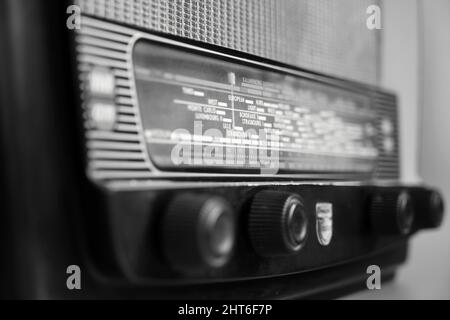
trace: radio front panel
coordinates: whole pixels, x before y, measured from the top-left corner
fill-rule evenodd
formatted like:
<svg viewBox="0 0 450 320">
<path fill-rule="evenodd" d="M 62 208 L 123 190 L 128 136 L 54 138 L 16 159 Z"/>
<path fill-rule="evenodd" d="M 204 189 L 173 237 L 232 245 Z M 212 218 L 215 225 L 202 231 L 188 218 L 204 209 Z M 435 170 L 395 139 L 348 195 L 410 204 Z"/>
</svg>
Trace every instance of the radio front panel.
<svg viewBox="0 0 450 320">
<path fill-rule="evenodd" d="M 367 287 L 367 266 L 380 266 L 383 280 L 392 278 L 406 259 L 409 239 L 421 230 L 439 228 L 444 218 L 444 201 L 439 191 L 421 184 L 407 185 L 399 181 L 399 138 L 396 95 L 368 84 L 376 75 L 370 71 L 371 54 L 359 60 L 357 52 L 330 50 L 330 44 L 357 43 L 359 48 L 371 52 L 366 40 L 378 33 L 366 31 L 364 38 L 340 31 L 345 41 L 322 28 L 328 19 L 339 24 L 338 13 L 312 1 L 174 1 L 78 0 L 82 23 L 78 30 L 77 7 L 67 8 L 68 1 L 56 1 L 50 5 L 42 1 L 8 0 L 1 4 L 0 21 L 17 27 L 0 29 L 5 36 L 5 71 L 0 85 L 7 102 L 1 105 L 0 126 L 7 132 L 2 163 L 6 195 L 2 256 L 9 262 L 0 276 L 4 283 L 0 295 L 34 298 L 185 298 L 235 299 L 315 297 Z M 75 9 L 73 31 L 67 21 L 67 9 Z M 346 17 L 357 10 L 350 4 L 341 8 Z M 82 290 L 70 290 L 71 280 L 82 283 Z M 81 281 L 69 272 L 73 268 L 81 270 Z M 321 55 L 315 44 L 328 49 Z M 33 55 L 28 54 L 30 44 L 35 44 Z M 365 83 L 354 82 L 344 79 L 359 79 Z"/>
<path fill-rule="evenodd" d="M 217 179 L 234 177 L 240 179 L 292 179 L 354 181 L 397 180 L 399 176 L 397 125 L 395 97 L 370 87 L 326 77 L 252 58 L 226 54 L 90 18 L 84 16 L 83 25 L 76 39 L 83 92 L 88 168 L 89 176 L 96 181 L 118 182 L 145 181 L 152 179 L 198 178 Z"/>
<path fill-rule="evenodd" d="M 141 40 L 134 47 L 134 66 L 139 105 L 141 109 L 145 139 L 152 162 L 162 170 L 198 170 L 240 172 L 253 171 L 282 172 L 345 172 L 367 174 L 373 171 L 378 153 L 375 137 L 376 113 L 372 110 L 369 97 L 346 90 L 342 90 L 290 75 L 248 66 L 190 52 L 181 51 L 149 41 Z"/>
</svg>

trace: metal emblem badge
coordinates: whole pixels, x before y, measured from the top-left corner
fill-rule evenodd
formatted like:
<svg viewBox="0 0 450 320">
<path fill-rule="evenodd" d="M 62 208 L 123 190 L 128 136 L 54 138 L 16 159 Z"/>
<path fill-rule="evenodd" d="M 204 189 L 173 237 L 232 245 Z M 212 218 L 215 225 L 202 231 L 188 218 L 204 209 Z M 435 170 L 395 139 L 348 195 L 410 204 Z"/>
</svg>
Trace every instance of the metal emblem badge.
<svg viewBox="0 0 450 320">
<path fill-rule="evenodd" d="M 319 242 L 322 246 L 326 246 L 330 244 L 333 234 L 333 207 L 331 203 L 316 203 L 316 229 L 317 237 Z"/>
</svg>

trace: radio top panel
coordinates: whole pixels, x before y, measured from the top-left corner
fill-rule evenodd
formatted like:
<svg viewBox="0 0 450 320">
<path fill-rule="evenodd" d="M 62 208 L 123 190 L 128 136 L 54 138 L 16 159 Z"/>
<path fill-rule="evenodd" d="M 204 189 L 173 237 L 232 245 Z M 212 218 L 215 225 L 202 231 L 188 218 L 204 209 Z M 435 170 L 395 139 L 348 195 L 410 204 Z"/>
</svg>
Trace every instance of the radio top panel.
<svg viewBox="0 0 450 320">
<path fill-rule="evenodd" d="M 199 177 L 294 178 L 349 180 L 398 179 L 398 149 L 395 98 L 374 88 L 307 73 L 285 67 L 204 49 L 85 17 L 78 39 L 79 65 L 84 85 L 84 103 L 86 123 L 89 172 L 95 180 L 145 180 L 157 178 Z"/>
</svg>

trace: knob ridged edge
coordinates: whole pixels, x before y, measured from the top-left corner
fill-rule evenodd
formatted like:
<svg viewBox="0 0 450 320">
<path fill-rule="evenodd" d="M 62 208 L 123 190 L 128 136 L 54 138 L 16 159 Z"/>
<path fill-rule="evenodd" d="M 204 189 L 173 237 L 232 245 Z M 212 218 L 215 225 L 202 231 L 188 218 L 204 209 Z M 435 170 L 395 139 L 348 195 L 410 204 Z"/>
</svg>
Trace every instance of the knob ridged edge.
<svg viewBox="0 0 450 320">
<path fill-rule="evenodd" d="M 405 235 L 410 232 L 414 215 L 413 210 L 411 197 L 407 191 L 389 190 L 378 191 L 372 199 L 370 209 L 371 224 L 375 231 L 381 234 L 394 235 Z"/>
<path fill-rule="evenodd" d="M 262 191 L 254 196 L 251 206 L 249 217 L 249 234 L 250 240 L 255 251 L 262 256 L 274 256 L 287 254 L 291 254 L 301 249 L 302 244 L 293 246 L 289 241 L 286 228 L 288 216 L 287 211 L 289 206 L 294 202 L 303 208 L 303 205 L 300 197 L 288 192 L 266 191 Z"/>
<path fill-rule="evenodd" d="M 440 193 L 437 190 L 421 188 L 414 191 L 413 195 L 415 204 L 417 208 L 416 217 L 416 224 L 418 228 L 426 229 L 430 229 L 437 228 L 442 224 L 443 220 L 445 207 L 444 200 Z"/>
<path fill-rule="evenodd" d="M 171 267 L 176 271 L 186 274 L 195 274 L 204 271 L 209 268 L 217 268 L 225 265 L 228 261 L 231 254 L 231 249 L 228 255 L 216 256 L 212 256 L 205 248 L 207 239 L 202 238 L 202 228 L 205 221 L 205 211 L 212 201 L 216 205 L 220 205 L 224 212 L 232 218 L 231 209 L 226 201 L 221 198 L 207 195 L 189 194 L 182 194 L 174 198 L 169 205 L 162 219 L 161 235 L 162 239 L 163 252 Z"/>
</svg>

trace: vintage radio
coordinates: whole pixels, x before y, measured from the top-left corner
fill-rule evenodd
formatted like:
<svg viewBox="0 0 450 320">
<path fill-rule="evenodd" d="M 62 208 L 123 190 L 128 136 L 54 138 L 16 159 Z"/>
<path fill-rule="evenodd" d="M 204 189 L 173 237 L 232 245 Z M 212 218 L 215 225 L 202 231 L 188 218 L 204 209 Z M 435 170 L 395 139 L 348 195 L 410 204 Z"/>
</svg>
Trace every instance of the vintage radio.
<svg viewBox="0 0 450 320">
<path fill-rule="evenodd" d="M 9 234 L 13 248 L 4 250 L 14 257 L 12 267 L 4 267 L 13 275 L 35 280 L 34 291 L 26 291 L 24 284 L 9 283 L 19 296 L 60 297 L 188 298 L 282 298 L 327 296 L 365 286 L 367 266 L 380 265 L 384 279 L 392 279 L 398 265 L 405 261 L 409 237 L 421 229 L 439 227 L 443 213 L 443 201 L 437 191 L 424 186 L 402 184 L 400 179 L 398 115 L 395 95 L 377 87 L 377 37 L 353 35 L 375 51 L 352 53 L 365 57 L 363 73 L 355 61 L 342 60 L 335 50 L 319 50 L 312 55 L 299 44 L 313 46 L 314 25 L 302 25 L 302 42 L 295 41 L 293 30 L 300 25 L 292 10 L 311 16 L 320 5 L 302 1 L 100 1 L 82 0 L 75 3 L 81 14 L 79 28 L 65 29 L 69 3 L 38 6 L 42 2 L 12 1 L 1 3 L 10 17 L 4 20 L 6 35 L 8 22 L 15 21 L 23 27 L 20 38 L 8 37 L 12 49 L 1 54 L 20 64 L 5 66 L 12 81 L 3 90 L 14 94 L 2 101 L 23 106 L 24 113 L 3 108 L 2 127 L 6 143 L 5 162 L 7 176 L 16 171 L 17 179 L 5 178 L 8 209 L 21 214 L 8 216 Z M 68 265 L 78 265 L 83 271 L 83 291 L 67 291 L 64 273 Z M 22 219 L 28 219 L 27 242 L 17 238 Z M 325 31 L 314 40 L 332 42 Z M 28 175 L 28 161 L 33 161 L 33 172 Z M 355 2 L 344 6 L 356 11 Z M 32 265 L 40 270 L 27 272 Z M 23 257 L 14 253 L 22 248 Z"/>
</svg>

